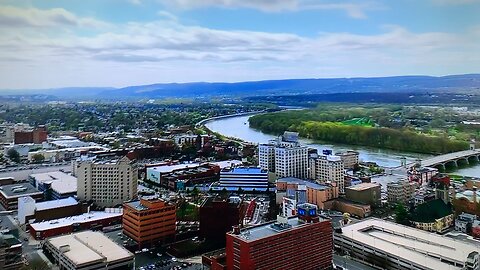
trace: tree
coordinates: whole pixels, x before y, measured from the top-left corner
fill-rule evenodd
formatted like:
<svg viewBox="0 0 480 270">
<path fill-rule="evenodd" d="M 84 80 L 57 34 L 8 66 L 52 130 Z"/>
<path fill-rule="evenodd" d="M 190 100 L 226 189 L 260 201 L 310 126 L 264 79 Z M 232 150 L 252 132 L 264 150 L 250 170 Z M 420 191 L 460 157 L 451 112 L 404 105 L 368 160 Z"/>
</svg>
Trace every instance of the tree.
<svg viewBox="0 0 480 270">
<path fill-rule="evenodd" d="M 8 158 L 12 161 L 18 163 L 20 162 L 20 156 L 19 152 L 12 148 L 8 150 L 7 153 Z"/>
<path fill-rule="evenodd" d="M 42 154 L 36 153 L 38 154 L 34 154 L 32 157 L 34 163 L 40 163 L 44 162 L 45 158 Z"/>
<path fill-rule="evenodd" d="M 403 204 L 397 204 L 395 210 L 395 221 L 400 224 L 405 225 L 410 225 L 409 217 L 409 213 L 408 212 Z"/>
<path fill-rule="evenodd" d="M 191 194 L 192 196 L 194 201 L 197 202 L 198 197 L 199 195 L 199 191 L 197 187 L 194 187 Z"/>
</svg>

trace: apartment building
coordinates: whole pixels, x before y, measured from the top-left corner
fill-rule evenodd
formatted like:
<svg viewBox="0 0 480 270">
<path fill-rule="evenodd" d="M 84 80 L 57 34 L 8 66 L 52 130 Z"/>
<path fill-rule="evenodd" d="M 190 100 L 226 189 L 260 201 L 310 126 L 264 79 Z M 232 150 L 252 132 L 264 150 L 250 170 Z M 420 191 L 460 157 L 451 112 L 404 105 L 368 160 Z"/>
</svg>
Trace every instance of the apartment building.
<svg viewBox="0 0 480 270">
<path fill-rule="evenodd" d="M 344 165 L 342 159 L 338 156 L 333 155 L 317 154 L 313 154 L 309 157 L 308 174 L 308 178 L 315 180 L 321 183 L 325 183 L 329 182 L 336 183 L 339 189 L 339 193 L 344 193 L 345 181 L 345 174 Z"/>
<path fill-rule="evenodd" d="M 77 192 L 79 200 L 92 201 L 97 205 L 101 207 L 111 207 L 136 198 L 137 194 L 137 189 L 138 173 L 135 164 L 128 157 L 124 157 L 117 160 L 101 160 L 93 159 L 81 161 L 77 161 L 75 167 L 75 172 L 78 179 L 77 184 Z"/>
<path fill-rule="evenodd" d="M 265 170 L 267 170 L 271 172 L 275 172 L 275 145 L 273 144 L 260 144 L 258 149 L 259 163 L 259 167 Z"/>
<path fill-rule="evenodd" d="M 346 169 L 351 169 L 355 168 L 356 164 L 357 166 L 359 162 L 359 152 L 351 150 L 348 150 L 348 151 L 337 153 L 336 152 L 336 156 L 339 156 L 343 162 L 345 170 Z"/>
<path fill-rule="evenodd" d="M 388 203 L 398 203 L 407 204 L 410 200 L 414 199 L 416 186 L 417 185 L 415 182 L 411 182 L 404 180 L 403 180 L 395 182 L 391 182 L 387 184 L 387 199 Z"/>
</svg>

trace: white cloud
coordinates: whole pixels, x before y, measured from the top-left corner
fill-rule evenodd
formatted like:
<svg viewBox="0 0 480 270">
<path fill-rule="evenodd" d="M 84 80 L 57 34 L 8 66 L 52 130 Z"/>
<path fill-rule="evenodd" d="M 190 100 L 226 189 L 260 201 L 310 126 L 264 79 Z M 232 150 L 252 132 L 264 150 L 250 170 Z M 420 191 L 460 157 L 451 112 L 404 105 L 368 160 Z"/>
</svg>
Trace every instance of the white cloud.
<svg viewBox="0 0 480 270">
<path fill-rule="evenodd" d="M 287 11 L 310 10 L 338 10 L 346 12 L 351 18 L 362 19 L 367 17 L 365 11 L 371 9 L 383 8 L 378 3 L 374 5 L 370 2 L 362 2 L 330 1 L 308 0 L 204 0 L 200 1 L 196 0 L 158 0 L 164 4 L 164 5 L 182 9 L 192 9 L 212 6 L 216 7 L 231 8 L 247 8 L 260 10 L 266 12 L 280 12 Z"/>
<path fill-rule="evenodd" d="M 45 10 L 34 8 L 21 8 L 10 6 L 0 6 L 0 28 L 21 27 L 52 27 L 59 26 L 74 27 L 97 28 L 107 27 L 110 24 L 91 18 L 85 18 L 79 17 L 64 9 L 60 8 L 56 8 Z"/>
</svg>

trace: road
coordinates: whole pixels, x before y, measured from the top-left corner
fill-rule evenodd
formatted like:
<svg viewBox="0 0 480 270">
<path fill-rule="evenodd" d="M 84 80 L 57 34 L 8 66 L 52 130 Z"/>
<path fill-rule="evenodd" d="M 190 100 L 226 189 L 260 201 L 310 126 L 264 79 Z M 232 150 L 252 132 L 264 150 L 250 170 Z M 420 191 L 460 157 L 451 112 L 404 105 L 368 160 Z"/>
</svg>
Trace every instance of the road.
<svg viewBox="0 0 480 270">
<path fill-rule="evenodd" d="M 47 166 L 39 167 L 34 169 L 14 170 L 11 169 L 10 171 L 0 172 L 0 178 L 7 177 L 13 177 L 16 181 L 20 181 L 25 180 L 27 179 L 29 175 L 36 173 L 43 173 L 61 170 L 61 169 L 69 173 L 72 169 L 72 165 L 70 164 L 65 165 L 63 164 L 64 165 Z"/>
<path fill-rule="evenodd" d="M 376 269 L 360 263 L 351 259 L 340 256 L 341 255 L 334 254 L 333 257 L 333 261 L 336 266 L 340 266 L 341 267 L 345 270 L 376 270 Z"/>
</svg>

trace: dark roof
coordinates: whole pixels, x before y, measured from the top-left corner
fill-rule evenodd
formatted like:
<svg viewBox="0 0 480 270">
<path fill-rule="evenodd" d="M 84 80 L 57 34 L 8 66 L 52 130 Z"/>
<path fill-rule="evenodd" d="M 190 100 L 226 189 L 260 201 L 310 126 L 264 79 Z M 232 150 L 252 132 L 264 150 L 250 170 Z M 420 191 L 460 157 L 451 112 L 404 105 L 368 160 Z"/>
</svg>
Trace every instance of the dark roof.
<svg viewBox="0 0 480 270">
<path fill-rule="evenodd" d="M 445 204 L 444 200 L 438 199 L 428 201 L 424 203 L 417 206 L 412 215 L 411 220 L 415 222 L 429 223 L 433 222 L 437 219 L 442 218 L 449 215 L 453 213 L 450 205 Z"/>
</svg>

